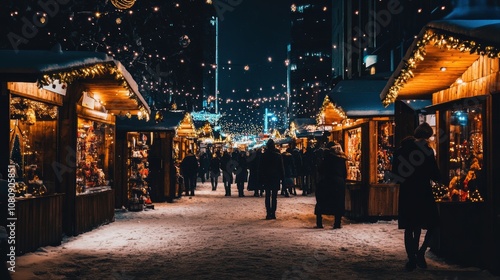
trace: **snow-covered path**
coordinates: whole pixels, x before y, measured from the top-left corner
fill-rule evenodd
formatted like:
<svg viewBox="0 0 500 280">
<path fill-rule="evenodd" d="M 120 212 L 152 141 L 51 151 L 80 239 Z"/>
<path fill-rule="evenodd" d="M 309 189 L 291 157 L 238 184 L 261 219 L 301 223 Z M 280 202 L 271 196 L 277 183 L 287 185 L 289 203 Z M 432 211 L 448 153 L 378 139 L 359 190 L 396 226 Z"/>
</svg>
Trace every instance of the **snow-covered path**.
<svg viewBox="0 0 500 280">
<path fill-rule="evenodd" d="M 16 272 L 12 274 L 13 279 L 175 279 L 487 279 L 500 279 L 477 268 L 455 266 L 435 256 L 431 252 L 427 252 L 428 270 L 419 269 L 410 273 L 402 270 L 406 261 L 403 243 L 403 232 L 397 229 L 397 221 L 383 221 L 375 223 L 356 223 L 345 220 L 342 229 L 332 230 L 333 217 L 324 217 L 325 229 L 314 229 L 315 217 L 313 213 L 315 200 L 313 196 L 278 197 L 277 220 L 265 220 L 264 198 L 252 197 L 252 192 L 246 192 L 246 197 L 239 198 L 233 185 L 233 197 L 225 197 L 222 183 L 214 193 L 209 183 L 199 184 L 195 197 L 183 197 L 173 203 L 157 203 L 154 210 L 136 212 L 116 211 L 116 221 L 75 237 L 65 238 L 62 245 L 55 247 L 46 247 L 17 258 Z"/>
</svg>

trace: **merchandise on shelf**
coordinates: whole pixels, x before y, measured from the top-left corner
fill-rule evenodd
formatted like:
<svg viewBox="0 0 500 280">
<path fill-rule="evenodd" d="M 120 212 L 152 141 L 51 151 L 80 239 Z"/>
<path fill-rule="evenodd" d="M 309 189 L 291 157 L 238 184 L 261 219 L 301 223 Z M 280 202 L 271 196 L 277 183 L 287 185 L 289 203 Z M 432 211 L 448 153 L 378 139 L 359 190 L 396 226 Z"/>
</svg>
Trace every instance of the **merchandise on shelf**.
<svg viewBox="0 0 500 280">
<path fill-rule="evenodd" d="M 110 189 L 109 182 L 106 178 L 107 176 L 108 159 L 110 156 L 110 147 L 112 140 L 111 125 L 83 119 L 79 119 L 78 124 L 77 147 L 77 169 L 76 173 L 77 189 L 77 194 L 82 194 L 96 192 Z"/>
<path fill-rule="evenodd" d="M 147 143 L 148 137 L 142 133 L 134 133 L 130 132 L 128 138 L 129 138 L 128 145 L 129 149 L 128 174 L 129 177 L 128 182 L 128 188 L 129 210 L 142 210 L 145 204 L 151 204 L 151 202 L 148 181 L 147 181 L 149 174 L 149 164 L 148 159 L 149 147 Z"/>
</svg>

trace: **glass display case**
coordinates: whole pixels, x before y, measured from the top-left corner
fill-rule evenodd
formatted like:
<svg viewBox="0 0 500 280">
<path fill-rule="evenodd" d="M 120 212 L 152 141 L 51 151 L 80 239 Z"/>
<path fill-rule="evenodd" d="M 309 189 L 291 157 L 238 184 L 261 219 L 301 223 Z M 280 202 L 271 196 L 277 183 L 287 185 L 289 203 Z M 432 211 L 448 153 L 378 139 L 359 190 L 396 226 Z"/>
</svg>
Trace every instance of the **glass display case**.
<svg viewBox="0 0 500 280">
<path fill-rule="evenodd" d="M 391 170 L 391 164 L 395 148 L 394 143 L 394 121 L 381 121 L 377 123 L 377 158 L 376 179 L 377 183 L 390 183 L 390 178 L 389 173 Z"/>
<path fill-rule="evenodd" d="M 76 161 L 77 168 L 76 173 L 76 193 L 79 194 L 93 193 L 110 189 L 110 173 L 113 169 L 114 147 L 114 125 L 81 118 L 79 116 L 78 121 L 78 133 L 77 138 Z"/>
<path fill-rule="evenodd" d="M 10 154 L 9 152 L 10 164 L 15 165 L 16 185 L 16 196 L 21 197 L 39 196 L 55 192 L 55 174 L 52 167 L 52 163 L 56 161 L 56 147 L 57 129 L 58 107 L 47 103 L 36 101 L 22 97 L 12 96 L 10 100 Z"/>
<path fill-rule="evenodd" d="M 361 154 L 362 156 L 362 127 L 357 127 L 359 128 L 354 128 L 347 131 L 346 153 L 348 160 L 347 180 L 357 181 L 361 181 L 362 177 L 361 163 L 362 159 Z"/>
<path fill-rule="evenodd" d="M 450 120 L 449 143 L 449 167 L 448 198 L 453 201 L 461 201 L 459 202 L 471 201 L 475 202 L 483 200 L 484 189 L 483 178 L 483 114 L 481 105 L 467 108 L 447 110 L 447 113 Z"/>
</svg>

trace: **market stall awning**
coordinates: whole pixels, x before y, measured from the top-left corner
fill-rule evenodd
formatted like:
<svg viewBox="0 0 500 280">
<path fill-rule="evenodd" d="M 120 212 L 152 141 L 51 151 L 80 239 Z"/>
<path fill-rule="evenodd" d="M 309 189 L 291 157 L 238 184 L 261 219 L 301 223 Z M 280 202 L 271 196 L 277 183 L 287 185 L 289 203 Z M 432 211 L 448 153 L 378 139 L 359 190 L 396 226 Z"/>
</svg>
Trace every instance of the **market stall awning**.
<svg viewBox="0 0 500 280">
<path fill-rule="evenodd" d="M 322 106 L 317 117 L 317 126 L 332 126 L 343 121 L 346 117 L 345 112 L 336 104 L 330 100 L 329 96 L 325 96 Z"/>
<path fill-rule="evenodd" d="M 500 57 L 500 20 L 443 20 L 431 22 L 424 27 L 407 52 L 405 56 L 381 92 L 380 97 L 385 107 L 397 99 L 409 99 L 430 98 L 433 93 L 448 88 L 454 84 L 461 82 L 458 78 L 482 55 L 494 58 Z"/>
<path fill-rule="evenodd" d="M 377 116 L 389 116 L 394 114 L 394 107 L 392 106 L 384 107 L 380 102 L 379 94 L 386 84 L 388 80 L 362 79 L 357 80 L 350 80 L 340 81 L 333 89 L 329 97 L 339 107 L 343 110 L 348 118 L 357 118 Z"/>
<path fill-rule="evenodd" d="M 192 121 L 188 112 L 178 110 L 180 111 L 168 111 L 164 112 L 162 111 L 160 119 L 151 118 L 147 121 L 141 120 L 136 116 L 126 117 L 118 117 L 116 121 L 116 129 L 119 131 L 156 132 L 163 131 L 170 131 L 175 132 L 178 136 L 195 137 L 196 133 L 194 126 L 190 127 L 189 122 Z"/>
<path fill-rule="evenodd" d="M 130 74 L 120 62 L 103 53 L 80 51 L 54 51 L 32 50 L 0 50 L 0 74 L 5 81 L 24 82 L 37 82 L 39 86 L 48 85 L 56 81 L 69 84 L 77 79 L 86 87 L 86 91 L 91 92 L 95 100 L 99 100 L 110 113 L 121 114 L 137 114 L 138 112 L 150 114 L 150 108 L 139 91 L 137 84 Z"/>
</svg>

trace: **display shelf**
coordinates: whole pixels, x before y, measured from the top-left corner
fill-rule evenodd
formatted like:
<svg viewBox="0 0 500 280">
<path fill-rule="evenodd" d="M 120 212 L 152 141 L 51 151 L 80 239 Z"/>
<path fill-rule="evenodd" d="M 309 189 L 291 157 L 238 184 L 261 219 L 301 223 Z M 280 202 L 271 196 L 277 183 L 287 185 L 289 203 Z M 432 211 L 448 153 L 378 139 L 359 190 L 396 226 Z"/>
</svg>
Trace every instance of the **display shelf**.
<svg viewBox="0 0 500 280">
<path fill-rule="evenodd" d="M 148 158 L 149 154 L 148 137 L 143 133 L 136 133 L 130 132 L 128 135 L 128 151 L 129 155 L 128 166 L 128 200 L 129 210 L 134 211 L 142 211 L 146 206 L 151 204 L 150 193 L 150 189 L 148 181 L 149 171 L 149 163 Z"/>
</svg>

